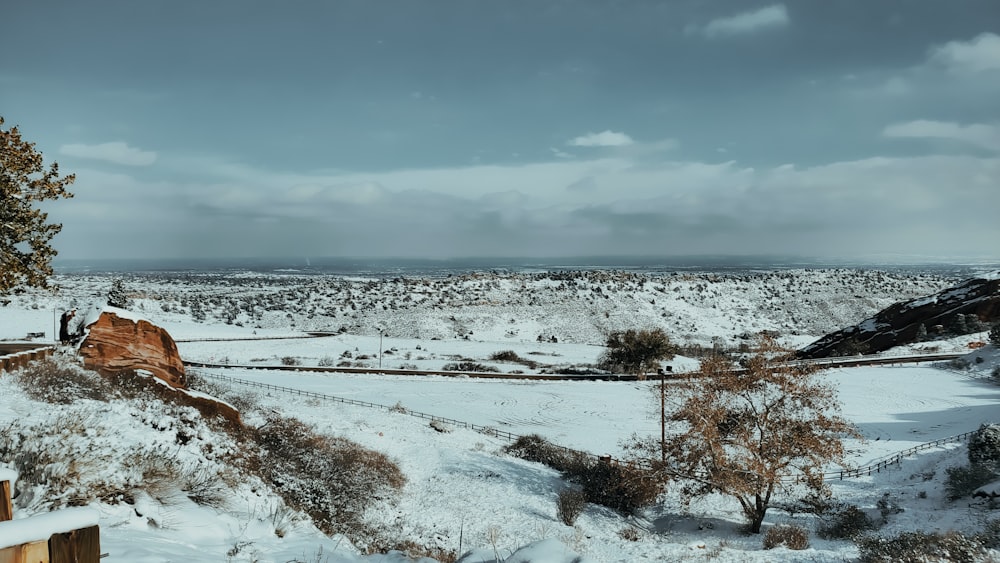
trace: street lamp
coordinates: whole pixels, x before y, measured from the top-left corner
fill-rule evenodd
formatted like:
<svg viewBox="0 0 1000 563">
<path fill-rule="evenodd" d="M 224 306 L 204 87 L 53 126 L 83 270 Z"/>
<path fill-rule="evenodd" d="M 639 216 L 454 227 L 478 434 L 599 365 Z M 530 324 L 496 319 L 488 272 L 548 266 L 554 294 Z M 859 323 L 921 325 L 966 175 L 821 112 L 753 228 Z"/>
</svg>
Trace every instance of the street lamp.
<svg viewBox="0 0 1000 563">
<path fill-rule="evenodd" d="M 377 329 L 379 333 L 380 338 L 379 349 L 379 364 L 378 366 L 380 370 L 382 367 L 382 362 L 383 340 L 383 335 L 385 330 L 385 326 L 378 326 Z"/>
</svg>

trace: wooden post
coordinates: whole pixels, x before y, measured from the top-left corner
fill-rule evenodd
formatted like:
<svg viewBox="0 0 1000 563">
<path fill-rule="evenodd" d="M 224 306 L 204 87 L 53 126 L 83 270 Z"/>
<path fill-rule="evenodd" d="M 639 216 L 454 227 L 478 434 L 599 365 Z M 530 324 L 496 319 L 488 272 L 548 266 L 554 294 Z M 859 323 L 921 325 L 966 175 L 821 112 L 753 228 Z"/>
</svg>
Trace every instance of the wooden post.
<svg viewBox="0 0 1000 563">
<path fill-rule="evenodd" d="M 80 529 L 65 533 L 53 534 L 48 541 L 49 563 L 99 563 L 100 555 L 99 526 L 92 526 L 87 528 Z"/>
<path fill-rule="evenodd" d="M 2 549 L 0 549 L 0 563 L 50 563 L 48 542 L 43 540 Z"/>
<path fill-rule="evenodd" d="M 11 496 L 11 482 L 6 480 L 0 482 L 0 522 L 9 521 L 13 519 Z"/>
</svg>

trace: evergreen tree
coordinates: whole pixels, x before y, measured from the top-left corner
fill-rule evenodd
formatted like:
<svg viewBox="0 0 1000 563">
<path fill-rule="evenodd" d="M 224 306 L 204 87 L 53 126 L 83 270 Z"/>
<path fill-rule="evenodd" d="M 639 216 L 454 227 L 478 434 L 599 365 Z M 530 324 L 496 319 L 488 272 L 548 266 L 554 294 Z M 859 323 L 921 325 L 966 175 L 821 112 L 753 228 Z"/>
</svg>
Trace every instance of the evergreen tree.
<svg viewBox="0 0 1000 563">
<path fill-rule="evenodd" d="M 50 246 L 50 239 L 61 230 L 61 224 L 47 223 L 48 215 L 35 208 L 36 202 L 73 197 L 67 188 L 76 178 L 72 175 L 60 177 L 56 162 L 45 170 L 41 153 L 35 149 L 35 145 L 22 139 L 18 127 L 3 130 L 4 119 L 0 116 L 0 297 L 24 287 L 45 287 L 52 272 L 51 261 L 57 252 Z"/>
<path fill-rule="evenodd" d="M 116 278 L 113 282 L 107 298 L 107 304 L 110 306 L 125 309 L 129 308 L 132 304 L 130 299 L 127 294 L 126 288 L 122 279 Z"/>
<path fill-rule="evenodd" d="M 926 326 L 923 322 L 918 327 L 916 335 L 916 342 L 925 342 L 928 338 L 928 334 Z"/>
</svg>

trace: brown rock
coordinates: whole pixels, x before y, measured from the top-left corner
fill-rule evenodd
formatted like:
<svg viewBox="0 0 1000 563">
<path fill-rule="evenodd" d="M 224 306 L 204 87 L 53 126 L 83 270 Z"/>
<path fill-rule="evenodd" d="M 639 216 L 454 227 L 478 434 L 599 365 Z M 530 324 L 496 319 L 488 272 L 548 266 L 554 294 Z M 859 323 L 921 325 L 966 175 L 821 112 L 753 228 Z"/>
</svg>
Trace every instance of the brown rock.
<svg viewBox="0 0 1000 563">
<path fill-rule="evenodd" d="M 176 389 L 186 387 L 184 366 L 175 343 L 167 331 L 143 319 L 133 320 L 123 310 L 120 314 L 110 308 L 102 311 L 96 320 L 86 325 L 87 335 L 80 345 L 79 352 L 83 358 L 85 367 L 106 375 L 125 371 L 146 370 Z"/>
</svg>

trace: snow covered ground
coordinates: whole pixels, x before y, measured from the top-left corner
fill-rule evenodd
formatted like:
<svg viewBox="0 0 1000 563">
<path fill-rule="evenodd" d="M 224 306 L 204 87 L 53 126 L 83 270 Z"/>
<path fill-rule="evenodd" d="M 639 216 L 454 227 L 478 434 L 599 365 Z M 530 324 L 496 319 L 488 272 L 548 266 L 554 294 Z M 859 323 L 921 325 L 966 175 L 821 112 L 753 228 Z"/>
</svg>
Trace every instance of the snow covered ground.
<svg viewBox="0 0 1000 563">
<path fill-rule="evenodd" d="M 571 561 L 579 554 L 594 562 L 682 560 L 745 561 L 842 561 L 858 555 L 853 543 L 812 538 L 807 551 L 762 550 L 760 536 L 743 536 L 738 506 L 729 498 L 713 496 L 684 507 L 673 489 L 643 514 L 627 517 L 590 505 L 572 528 L 557 519 L 554 500 L 564 484 L 552 469 L 502 454 L 503 438 L 459 428 L 443 433 L 405 413 L 342 404 L 236 384 L 231 388 L 255 396 L 263 405 L 392 456 L 409 480 L 397 502 L 374 510 L 368 517 L 408 541 L 458 552 L 475 551 L 463 562 L 503 560 L 542 563 Z M 207 382 L 220 375 L 377 403 L 493 427 L 517 434 L 539 433 L 560 445 L 619 456 L 623 439 L 656 432 L 653 397 L 644 382 L 499 381 L 437 377 L 329 374 L 232 369 L 200 369 Z M 133 504 L 94 503 L 101 516 L 102 549 L 111 561 L 359 561 L 361 557 L 345 538 L 327 538 L 301 516 L 283 512 L 275 494 L 245 482 L 232 490 L 224 507 L 208 508 L 179 495 L 164 500 L 138 494 Z M 937 365 L 842 368 L 825 372 L 838 389 L 845 416 L 857 424 L 868 440 L 848 443 L 851 463 L 860 466 L 913 446 L 976 429 L 982 422 L 1000 419 L 1000 389 L 985 377 L 1000 363 L 1000 353 L 989 346 L 970 355 L 970 370 Z M 602 349 L 592 341 L 610 307 L 591 310 L 572 300 L 553 306 L 450 305 L 402 312 L 402 329 L 382 339 L 383 365 L 436 368 L 459 357 L 489 363 L 489 355 L 505 349 L 550 366 L 592 365 Z M 371 327 L 393 318 L 360 314 L 345 334 L 314 339 L 207 341 L 201 339 L 300 335 L 319 293 L 291 283 L 254 287 L 253 294 L 310 295 L 301 312 L 268 311 L 254 321 L 244 312 L 231 325 L 209 313 L 200 323 L 173 305 L 185 291 L 196 295 L 199 285 L 164 281 L 143 288 L 135 308 L 173 333 L 186 360 L 268 364 L 289 357 L 309 366 L 350 353 L 351 361 L 378 362 L 379 336 Z M 862 478 L 830 482 L 835 497 L 881 517 L 875 504 L 886 496 L 905 511 L 888 517 L 884 532 L 979 530 L 990 511 L 944 497 L 945 468 L 965 463 L 965 446 L 955 443 L 917 453 L 891 469 Z M 741 327 L 727 329 L 744 315 L 726 311 L 736 300 L 755 311 L 757 327 L 784 327 L 786 311 L 797 307 L 810 330 L 784 329 L 789 338 L 812 339 L 841 319 L 795 300 L 827 298 L 858 314 L 844 325 L 869 316 L 890 297 L 863 297 L 864 306 L 845 296 L 873 274 L 824 274 L 804 273 L 802 280 L 762 275 L 755 289 L 739 293 L 735 282 L 683 315 L 692 332 L 736 339 Z M 72 447 L 145 450 L 161 443 L 178 422 L 157 406 L 83 401 L 67 406 L 42 405 L 28 398 L 8 377 L 0 377 L 0 429 L 12 423 L 56 424 L 72 418 L 87 421 L 86 435 L 65 437 Z M 0 338 L 17 338 L 52 326 L 52 308 L 67 300 L 92 298 L 102 288 L 98 277 L 65 277 L 59 297 L 31 294 L 0 310 Z M 665 292 L 630 284 L 614 295 L 609 282 L 600 290 L 621 307 Z M 947 285 L 943 280 L 893 278 L 893 290 L 900 299 Z M 813 517 L 771 509 L 764 526 L 793 522 L 811 529 Z M 765 314 L 754 298 L 783 292 L 786 304 Z M 189 420 L 198 430 L 198 441 L 212 441 L 220 451 L 235 446 Z M 197 459 L 193 449 L 178 446 L 172 454 L 189 463 L 218 464 L 216 459 Z M 526 293 L 502 280 L 492 280 L 505 290 L 530 300 L 544 283 Z M 571 308 L 583 327 L 572 330 L 557 316 Z M 439 287 L 437 291 L 475 302 L 485 297 Z M 983 335 L 970 335 L 941 346 L 956 349 Z M 45 507 L 30 503 L 17 511 L 22 518 Z M 122 459 L 112 459 L 110 471 L 129 472 Z M 325 291 L 354 289 L 314 280 Z M 494 363 L 501 370 L 527 369 L 523 365 Z M 638 542 L 622 538 L 625 529 L 636 530 Z M 536 336 L 552 334 L 559 342 L 538 342 Z M 705 284 L 707 293 L 712 284 L 692 275 L 691 285 Z M 691 367 L 693 360 L 677 358 L 676 368 Z M 663 318 L 659 309 L 634 318 Z M 405 559 L 370 556 L 365 563 Z M 364 303 L 379 301 L 376 286 Z M 677 284 L 693 300 L 699 292 Z"/>
</svg>

